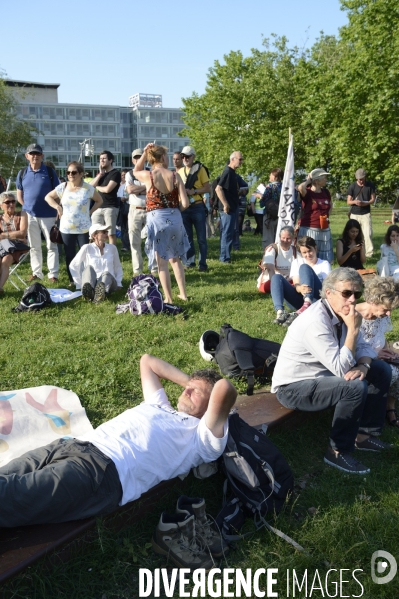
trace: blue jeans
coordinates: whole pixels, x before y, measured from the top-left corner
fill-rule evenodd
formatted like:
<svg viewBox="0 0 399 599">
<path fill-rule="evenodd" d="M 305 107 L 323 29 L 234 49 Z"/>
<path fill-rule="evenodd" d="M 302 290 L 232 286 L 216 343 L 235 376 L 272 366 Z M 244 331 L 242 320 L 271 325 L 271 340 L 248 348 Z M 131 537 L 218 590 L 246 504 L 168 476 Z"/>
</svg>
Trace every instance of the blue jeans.
<svg viewBox="0 0 399 599">
<path fill-rule="evenodd" d="M 330 438 L 331 447 L 342 452 L 350 452 L 354 450 L 354 442 L 358 432 L 366 434 L 380 433 L 384 424 L 388 390 L 390 386 L 392 373 L 389 365 L 381 360 L 373 360 L 365 380 L 359 381 L 358 379 L 350 381 L 334 376 L 328 376 L 296 382 L 286 385 L 280 386 L 277 391 L 277 398 L 282 405 L 290 409 L 312 412 L 319 411 L 335 406 Z"/>
<path fill-rule="evenodd" d="M 271 280 L 271 294 L 275 310 L 282 310 L 284 306 L 284 300 L 296 309 L 301 308 L 304 302 L 304 296 L 297 292 L 293 286 L 280 274 L 275 274 Z M 318 277 L 311 267 L 306 264 L 302 264 L 299 269 L 299 274 L 300 284 L 308 285 L 313 290 L 309 293 L 305 294 L 305 297 L 309 299 L 311 302 L 315 299 L 319 299 L 320 295 L 319 295 L 322 285 Z"/>
<path fill-rule="evenodd" d="M 236 212 L 229 212 L 227 215 L 224 211 L 220 211 L 220 262 L 231 262 L 231 251 L 233 243 L 234 232 L 236 224 L 237 216 Z"/>
<path fill-rule="evenodd" d="M 235 226 L 233 238 L 233 247 L 236 251 L 240 249 L 240 242 L 239 235 L 240 237 L 239 226 L 239 210 L 237 210 L 235 214 L 236 222 L 235 221 Z M 241 227 L 242 229 L 242 224 Z"/>
<path fill-rule="evenodd" d="M 190 244 L 190 248 L 187 253 L 187 264 L 195 263 L 195 258 L 196 254 L 193 236 L 193 226 L 194 226 L 196 233 L 199 249 L 199 266 L 203 268 L 207 268 L 207 250 L 206 227 L 206 216 L 204 203 L 202 201 L 201 203 L 193 204 L 181 213 L 184 225 L 188 238 Z"/>
</svg>

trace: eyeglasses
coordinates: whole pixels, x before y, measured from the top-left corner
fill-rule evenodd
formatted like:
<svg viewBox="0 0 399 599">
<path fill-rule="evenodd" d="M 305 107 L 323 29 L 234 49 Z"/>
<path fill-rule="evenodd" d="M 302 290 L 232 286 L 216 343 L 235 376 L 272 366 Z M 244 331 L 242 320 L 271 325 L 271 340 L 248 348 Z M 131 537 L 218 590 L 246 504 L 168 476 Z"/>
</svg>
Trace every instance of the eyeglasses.
<svg viewBox="0 0 399 599">
<path fill-rule="evenodd" d="M 38 152 L 30 152 L 29 155 L 34 156 L 42 156 L 42 154 Z"/>
<path fill-rule="evenodd" d="M 331 291 L 333 291 L 337 292 L 341 294 L 343 298 L 348 299 L 353 295 L 355 298 L 356 299 L 360 299 L 360 296 L 361 298 L 363 292 L 361 291 L 345 290 L 341 291 L 334 288 L 332 288 Z"/>
<path fill-rule="evenodd" d="M 16 200 L 14 199 L 10 199 L 12 200 L 4 201 L 4 204 L 8 205 L 11 204 L 15 204 L 16 202 Z"/>
<path fill-rule="evenodd" d="M 69 175 L 73 176 L 79 173 L 79 171 L 75 170 L 71 171 L 67 171 L 66 174 Z"/>
</svg>

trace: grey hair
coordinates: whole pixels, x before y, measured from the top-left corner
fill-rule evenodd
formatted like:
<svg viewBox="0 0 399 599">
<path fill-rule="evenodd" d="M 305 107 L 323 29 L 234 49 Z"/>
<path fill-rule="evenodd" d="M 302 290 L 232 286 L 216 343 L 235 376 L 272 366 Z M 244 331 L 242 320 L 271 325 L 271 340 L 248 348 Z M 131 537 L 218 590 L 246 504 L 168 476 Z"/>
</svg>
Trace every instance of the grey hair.
<svg viewBox="0 0 399 599">
<path fill-rule="evenodd" d="M 16 202 L 16 199 L 15 194 L 6 191 L 0 194 L 1 203 L 2 203 L 8 198 L 14 199 Z"/>
<path fill-rule="evenodd" d="M 235 151 L 233 151 L 230 156 L 230 161 L 235 157 L 233 156 L 237 153 L 241 153 L 237 150 Z"/>
<path fill-rule="evenodd" d="M 287 231 L 293 238 L 295 234 L 294 229 L 294 228 L 290 226 L 285 226 L 281 228 L 280 231 L 279 235 L 281 236 L 281 234 L 283 231 Z"/>
<path fill-rule="evenodd" d="M 366 282 L 364 292 L 364 298 L 367 303 L 384 306 L 388 309 L 393 309 L 399 307 L 399 282 L 395 283 L 393 277 L 385 277 L 375 276 Z"/>
<path fill-rule="evenodd" d="M 363 287 L 363 280 L 361 276 L 355 269 L 346 267 L 340 267 L 331 271 L 323 281 L 322 288 L 320 292 L 320 297 L 324 299 L 326 298 L 326 289 L 335 289 L 335 285 L 340 282 L 347 281 L 358 285 L 361 290 Z"/>
</svg>

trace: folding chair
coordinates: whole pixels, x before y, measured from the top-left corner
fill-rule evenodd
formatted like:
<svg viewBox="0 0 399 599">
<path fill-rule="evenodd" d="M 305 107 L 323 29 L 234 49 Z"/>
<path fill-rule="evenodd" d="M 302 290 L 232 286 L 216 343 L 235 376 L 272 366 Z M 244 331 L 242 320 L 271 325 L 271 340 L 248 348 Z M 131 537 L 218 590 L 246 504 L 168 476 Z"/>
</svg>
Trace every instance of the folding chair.
<svg viewBox="0 0 399 599">
<path fill-rule="evenodd" d="M 30 254 L 30 249 L 25 252 L 21 254 L 19 261 L 10 268 L 8 280 L 17 290 L 22 291 L 18 285 L 18 280 L 23 285 L 22 289 L 28 288 L 28 285 L 22 278 L 17 271 L 20 265 L 27 259 Z M 16 283 L 12 278 L 13 276 L 17 281 Z"/>
</svg>

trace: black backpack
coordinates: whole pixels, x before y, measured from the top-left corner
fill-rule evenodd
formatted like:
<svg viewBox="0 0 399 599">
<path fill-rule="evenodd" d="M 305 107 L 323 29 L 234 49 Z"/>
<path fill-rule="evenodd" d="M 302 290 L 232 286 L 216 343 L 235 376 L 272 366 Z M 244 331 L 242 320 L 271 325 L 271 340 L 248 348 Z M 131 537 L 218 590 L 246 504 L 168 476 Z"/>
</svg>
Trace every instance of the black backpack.
<svg viewBox="0 0 399 599">
<path fill-rule="evenodd" d="M 49 293 L 46 287 L 40 283 L 35 282 L 27 288 L 25 290 L 18 306 L 12 310 L 15 312 L 37 311 L 51 305 L 52 301 Z"/>
<path fill-rule="evenodd" d="M 220 335 L 220 339 L 215 351 L 214 358 L 220 369 L 222 374 L 232 378 L 241 377 L 247 377 L 247 395 L 253 395 L 254 381 L 255 376 L 260 377 L 271 378 L 280 348 L 280 344 L 272 341 L 254 338 L 233 328 L 228 324 L 224 324 L 221 328 Z"/>
<path fill-rule="evenodd" d="M 207 167 L 202 163 L 198 161 L 195 161 L 192 166 L 190 170 L 192 170 L 194 166 L 195 167 L 194 172 L 189 174 L 186 181 L 185 186 L 186 189 L 193 189 L 194 187 L 195 182 L 197 181 L 199 172 L 202 166 L 204 168 L 209 178 L 209 171 Z"/>
<path fill-rule="evenodd" d="M 269 439 L 266 435 L 248 424 L 236 413 L 232 413 L 229 417 L 229 429 L 226 447 L 221 457 L 222 469 L 226 476 L 224 488 L 224 507 L 216 518 L 216 522 L 226 541 L 233 541 L 242 538 L 238 533 L 248 515 L 252 515 L 257 529 L 266 526 L 290 542 L 294 542 L 279 531 L 270 526 L 264 519 L 268 516 L 273 516 L 279 513 L 283 507 L 288 497 L 293 491 L 294 481 L 292 472 L 284 457 L 279 450 Z M 231 493 L 227 502 L 227 489 L 229 485 Z"/>
</svg>

